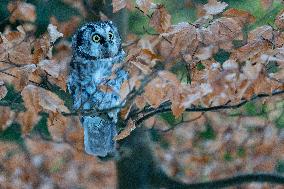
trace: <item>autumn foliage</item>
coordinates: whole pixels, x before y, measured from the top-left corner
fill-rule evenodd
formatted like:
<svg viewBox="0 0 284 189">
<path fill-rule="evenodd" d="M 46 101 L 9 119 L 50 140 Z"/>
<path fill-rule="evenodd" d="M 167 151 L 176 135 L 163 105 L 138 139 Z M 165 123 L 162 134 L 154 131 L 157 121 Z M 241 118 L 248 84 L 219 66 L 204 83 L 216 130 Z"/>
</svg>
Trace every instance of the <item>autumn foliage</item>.
<svg viewBox="0 0 284 189">
<path fill-rule="evenodd" d="M 214 0 L 210 0 L 198 11 L 198 19 L 192 23 L 188 22 L 172 23 L 170 14 L 165 6 L 150 0 L 138 0 L 134 3 L 129 0 L 113 0 L 113 13 L 125 8 L 129 11 L 137 11 L 147 18 L 152 31 L 146 31 L 144 36 L 129 34 L 123 46 L 128 54 L 123 64 L 131 76 L 123 85 L 119 93 L 126 102 L 121 111 L 121 119 L 125 124 L 116 140 L 123 140 L 136 128 L 141 126 L 144 121 L 146 127 L 161 130 L 169 128 L 169 124 L 158 118 L 158 113 L 170 111 L 176 120 L 188 121 L 194 118 L 186 129 L 178 128 L 174 134 L 165 133 L 165 137 L 173 147 L 168 151 L 156 146 L 156 154 L 165 164 L 170 175 L 175 176 L 180 171 L 177 164 L 187 164 L 193 162 L 191 169 L 185 169 L 185 175 L 194 181 L 202 176 L 199 169 L 214 160 L 209 154 L 219 152 L 223 155 L 227 152 L 238 153 L 231 148 L 242 146 L 249 148 L 252 144 L 246 144 L 249 137 L 243 127 L 235 125 L 231 128 L 227 123 L 232 122 L 225 114 L 220 116 L 213 112 L 206 114 L 201 112 L 186 114 L 187 111 L 210 108 L 235 106 L 261 95 L 272 96 L 284 92 L 284 10 L 282 9 L 274 19 L 274 25 L 264 25 L 245 32 L 247 26 L 255 22 L 255 17 L 249 12 L 228 7 L 227 3 Z M 39 169 L 43 169 L 46 175 L 50 174 L 54 185 L 69 187 L 74 186 L 76 181 L 82 181 L 81 185 L 91 188 L 96 183 L 98 189 L 104 186 L 115 187 L 114 162 L 102 163 L 83 153 L 83 135 L 78 116 L 89 112 L 72 110 L 69 96 L 66 86 L 68 68 L 72 53 L 69 38 L 83 19 L 76 15 L 66 22 L 61 22 L 52 17 L 45 33 L 35 37 L 36 26 L 34 23 L 37 17 L 34 4 L 19 1 L 9 3 L 7 8 L 10 13 L 9 23 L 22 23 L 12 30 L 8 25 L 0 35 L 0 131 L 6 130 L 14 124 L 20 125 L 22 139 L 25 141 L 29 157 L 19 152 L 18 146 L 7 142 L 0 142 L 0 159 L 7 173 L 7 183 L 12 183 L 13 174 L 19 174 L 17 182 L 39 186 L 51 184 L 43 179 Z M 259 124 L 263 126 L 263 140 L 253 143 L 260 146 L 250 153 L 250 159 L 244 162 L 245 157 L 239 157 L 240 164 L 233 162 L 227 172 L 219 170 L 223 162 L 215 159 L 214 169 L 209 168 L 209 178 L 213 179 L 223 176 L 231 175 L 235 169 L 246 170 L 245 164 L 250 162 L 254 170 L 272 170 L 271 163 L 256 162 L 253 158 L 264 157 L 271 153 L 275 154 L 273 161 L 277 161 L 284 149 L 283 140 L 272 125 L 264 127 L 268 122 L 261 120 Z M 205 155 L 198 151 L 192 156 L 178 160 L 173 154 L 171 159 L 165 159 L 165 153 L 176 153 L 193 147 L 195 142 L 199 143 L 200 138 L 187 133 L 200 133 L 208 121 L 214 123 L 214 130 L 218 132 L 216 141 L 206 145 L 210 153 Z M 31 134 L 34 129 L 42 120 L 46 120 L 47 127 L 52 139 L 48 141 L 39 136 L 35 137 Z M 222 52 L 227 54 L 227 59 L 221 62 L 215 59 Z M 5 154 L 11 151 L 18 152 L 10 159 L 5 159 Z M 76 4 L 83 16 L 87 14 L 81 3 Z M 62 183 L 57 177 L 66 174 L 69 178 Z M 233 119 L 242 125 L 245 121 L 240 118 Z M 14 91 L 13 97 L 9 96 L 9 90 Z M 225 135 L 229 135 L 232 139 L 224 140 Z M 89 179 L 99 176 L 100 181 Z M 269 7 L 263 0 L 263 7 Z M 16 173 L 18 166 L 22 172 Z M 66 2 L 75 6 L 73 1 Z M 179 139 L 185 141 L 181 145 Z M 273 111 L 273 105 L 269 106 Z M 28 162 L 25 166 L 22 162 Z M 102 168 L 106 166 L 110 169 Z M 271 67 L 275 68 L 272 72 Z"/>
</svg>

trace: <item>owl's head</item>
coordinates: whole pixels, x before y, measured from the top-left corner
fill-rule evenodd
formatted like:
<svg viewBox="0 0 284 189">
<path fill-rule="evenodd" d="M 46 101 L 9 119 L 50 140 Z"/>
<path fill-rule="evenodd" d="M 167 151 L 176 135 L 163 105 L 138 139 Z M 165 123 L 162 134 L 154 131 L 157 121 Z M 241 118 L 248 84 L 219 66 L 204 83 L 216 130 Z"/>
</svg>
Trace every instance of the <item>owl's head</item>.
<svg viewBox="0 0 284 189">
<path fill-rule="evenodd" d="M 87 59 L 100 59 L 114 57 L 122 50 L 121 45 L 121 38 L 119 34 L 116 26 L 110 21 L 103 22 L 93 22 L 86 24 L 79 28 L 77 32 L 72 39 L 72 43 L 73 49 L 75 53 Z"/>
</svg>

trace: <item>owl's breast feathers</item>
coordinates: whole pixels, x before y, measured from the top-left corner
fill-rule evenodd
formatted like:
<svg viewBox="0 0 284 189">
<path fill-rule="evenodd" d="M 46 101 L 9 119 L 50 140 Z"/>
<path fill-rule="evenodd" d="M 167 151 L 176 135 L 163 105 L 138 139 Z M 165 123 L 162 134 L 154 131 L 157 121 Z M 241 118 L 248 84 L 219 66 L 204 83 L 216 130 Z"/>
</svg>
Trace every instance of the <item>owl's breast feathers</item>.
<svg viewBox="0 0 284 189">
<path fill-rule="evenodd" d="M 92 109 L 92 107 L 96 107 L 98 109 L 108 109 L 117 106 L 122 102 L 119 96 L 119 91 L 123 82 L 127 79 L 128 75 L 126 71 L 121 68 L 114 70 L 113 67 L 115 64 L 122 63 L 125 56 L 123 49 L 117 56 L 110 58 L 101 59 L 95 60 L 88 60 L 84 58 L 80 57 L 73 57 L 70 66 L 70 72 L 68 82 L 68 88 L 70 92 L 73 97 L 73 107 L 75 110 L 81 107 L 84 109 Z M 110 88 L 111 90 L 106 91 L 102 88 Z M 117 110 L 116 113 L 120 110 Z"/>
</svg>

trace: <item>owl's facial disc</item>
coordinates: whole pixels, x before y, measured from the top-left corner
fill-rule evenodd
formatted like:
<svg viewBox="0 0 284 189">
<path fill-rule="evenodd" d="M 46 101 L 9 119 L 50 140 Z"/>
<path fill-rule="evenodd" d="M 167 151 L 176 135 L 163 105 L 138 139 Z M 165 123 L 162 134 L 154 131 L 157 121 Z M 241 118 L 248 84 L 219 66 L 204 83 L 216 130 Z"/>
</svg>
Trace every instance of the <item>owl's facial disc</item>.
<svg viewBox="0 0 284 189">
<path fill-rule="evenodd" d="M 79 54 L 83 55 L 85 58 L 90 59 L 97 59 L 108 58 L 116 56 L 121 50 L 121 39 L 118 32 L 116 27 L 110 22 L 98 22 L 96 23 L 90 23 L 86 25 L 81 27 L 78 32 L 76 41 L 78 49 Z"/>
</svg>

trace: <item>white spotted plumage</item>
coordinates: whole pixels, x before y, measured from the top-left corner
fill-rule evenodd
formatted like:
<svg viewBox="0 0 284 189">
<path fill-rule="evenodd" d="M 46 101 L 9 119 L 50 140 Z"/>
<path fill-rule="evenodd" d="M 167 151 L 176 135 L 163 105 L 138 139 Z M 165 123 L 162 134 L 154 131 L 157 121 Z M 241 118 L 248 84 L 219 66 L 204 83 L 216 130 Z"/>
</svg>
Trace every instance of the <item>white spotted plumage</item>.
<svg viewBox="0 0 284 189">
<path fill-rule="evenodd" d="M 114 108 L 122 103 L 119 95 L 119 91 L 122 84 L 127 78 L 128 76 L 127 72 L 120 67 L 113 65 L 122 63 L 125 56 L 125 53 L 121 47 L 121 39 L 116 27 L 115 27 L 111 21 L 105 22 L 95 22 L 86 24 L 78 29 L 72 40 L 73 56 L 70 65 L 70 71 L 67 86 L 73 98 L 73 106 L 74 110 L 87 110 L 98 111 L 106 109 L 112 109 L 108 113 L 108 119 L 95 113 L 90 115 L 85 115 L 81 117 L 81 122 L 84 129 L 84 139 L 85 151 L 90 154 L 100 156 L 104 156 L 115 151 L 115 143 L 113 139 L 117 133 L 116 129 L 117 117 L 120 108 Z M 106 86 L 112 90 L 107 91 L 101 90 L 99 86 Z M 112 69 L 115 67 L 118 69 Z"/>
</svg>

